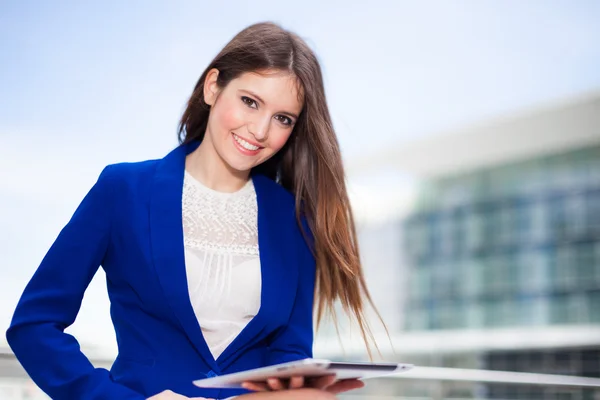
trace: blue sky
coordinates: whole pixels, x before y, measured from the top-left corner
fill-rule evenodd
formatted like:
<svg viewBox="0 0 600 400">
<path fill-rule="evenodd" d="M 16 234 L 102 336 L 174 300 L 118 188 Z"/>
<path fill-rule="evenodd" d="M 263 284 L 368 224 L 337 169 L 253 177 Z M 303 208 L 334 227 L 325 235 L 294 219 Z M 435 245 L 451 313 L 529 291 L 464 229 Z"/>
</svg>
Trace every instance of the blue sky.
<svg viewBox="0 0 600 400">
<path fill-rule="evenodd" d="M 251 23 L 269 19 L 297 32 L 313 47 L 322 62 L 330 107 L 346 161 L 387 147 L 545 103 L 600 89 L 600 1 L 505 0 L 501 1 L 311 1 L 293 2 L 271 1 L 155 1 L 52 2 L 0 1 L 0 199 L 0 251 L 4 256 L 0 268 L 0 327 L 6 326 L 22 288 L 58 232 L 106 163 L 161 157 L 176 144 L 176 125 L 186 99 L 206 64 L 236 32 Z M 109 344 L 114 341 L 107 314 L 107 300 L 101 280 L 94 281 L 74 330 L 86 343 Z"/>
</svg>

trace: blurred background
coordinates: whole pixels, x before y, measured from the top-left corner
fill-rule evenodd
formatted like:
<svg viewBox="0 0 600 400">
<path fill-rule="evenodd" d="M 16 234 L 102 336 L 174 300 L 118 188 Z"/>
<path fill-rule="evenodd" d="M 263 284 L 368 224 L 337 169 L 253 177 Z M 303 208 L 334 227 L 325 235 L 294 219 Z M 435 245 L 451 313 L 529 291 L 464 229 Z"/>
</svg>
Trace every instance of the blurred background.
<svg viewBox="0 0 600 400">
<path fill-rule="evenodd" d="M 299 33 L 314 49 L 322 62 L 329 104 L 343 153 L 369 287 L 390 334 L 373 318 L 373 327 L 381 353 L 375 359 L 413 363 L 419 366 L 545 373 L 600 378 L 600 1 L 556 1 L 307 1 L 201 2 L 197 1 L 59 2 L 0 0 L 0 255 L 0 327 L 5 331 L 23 288 L 58 233 L 105 164 L 162 157 L 177 145 L 176 125 L 201 70 L 233 35 L 251 23 L 270 20 Z M 366 388 L 344 396 L 349 399 L 600 399 L 600 389 L 540 385 L 464 382 L 408 373 L 398 377 L 370 381 Z M 116 352 L 103 271 L 99 271 L 89 288 L 76 323 L 67 330 L 80 340 L 84 352 L 99 366 L 109 367 Z M 351 360 L 368 359 L 356 328 L 342 318 L 340 340 L 328 321 L 319 329 L 314 356 Z M 16 362 L 2 335 L 0 342 L 0 400 L 45 399 Z"/>
</svg>

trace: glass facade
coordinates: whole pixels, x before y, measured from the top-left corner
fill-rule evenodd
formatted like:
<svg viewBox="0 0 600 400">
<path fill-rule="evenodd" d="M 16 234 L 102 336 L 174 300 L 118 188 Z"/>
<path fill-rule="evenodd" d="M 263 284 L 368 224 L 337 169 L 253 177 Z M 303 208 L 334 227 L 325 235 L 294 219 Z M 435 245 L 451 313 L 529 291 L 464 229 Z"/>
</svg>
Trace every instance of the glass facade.
<svg viewBox="0 0 600 400">
<path fill-rule="evenodd" d="M 563 153 L 427 181 L 423 185 L 414 213 L 402 222 L 410 292 L 405 311 L 405 330 L 412 331 L 512 328 L 590 325 L 600 324 L 600 146 Z M 477 368 L 498 370 L 600 377 L 600 347 L 484 352 L 477 354 Z M 472 386 L 466 398 L 509 399 L 600 399 L 600 390 L 520 385 L 492 384 Z"/>
<path fill-rule="evenodd" d="M 405 247 L 410 273 L 406 326 L 407 330 L 423 330 L 588 324 L 600 324 L 600 146 L 567 153 L 430 181 L 424 184 L 417 211 L 403 222 Z"/>
</svg>

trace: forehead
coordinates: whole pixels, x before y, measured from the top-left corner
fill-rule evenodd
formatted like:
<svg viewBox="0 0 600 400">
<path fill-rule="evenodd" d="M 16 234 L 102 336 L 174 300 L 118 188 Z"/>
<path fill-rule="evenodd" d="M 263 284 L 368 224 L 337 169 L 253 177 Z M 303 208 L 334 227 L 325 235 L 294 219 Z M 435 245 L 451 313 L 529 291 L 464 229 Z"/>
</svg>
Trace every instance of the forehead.
<svg viewBox="0 0 600 400">
<path fill-rule="evenodd" d="M 230 86 L 238 90 L 246 90 L 251 92 L 258 96 L 264 101 L 266 106 L 270 108 L 274 108 L 278 111 L 286 111 L 295 113 L 297 115 L 302 111 L 303 101 L 302 91 L 298 80 L 295 75 L 286 72 L 276 71 L 266 71 L 264 72 L 246 72 L 230 82 Z"/>
</svg>

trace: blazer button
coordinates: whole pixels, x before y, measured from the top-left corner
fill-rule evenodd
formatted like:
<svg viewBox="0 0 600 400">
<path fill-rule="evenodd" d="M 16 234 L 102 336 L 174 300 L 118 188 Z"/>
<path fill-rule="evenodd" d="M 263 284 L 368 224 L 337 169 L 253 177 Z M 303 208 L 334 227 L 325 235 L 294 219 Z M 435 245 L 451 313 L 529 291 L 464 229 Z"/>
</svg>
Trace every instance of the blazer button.
<svg viewBox="0 0 600 400">
<path fill-rule="evenodd" d="M 211 370 L 205 375 L 209 378 L 215 377 L 218 376 L 214 371 Z"/>
</svg>

